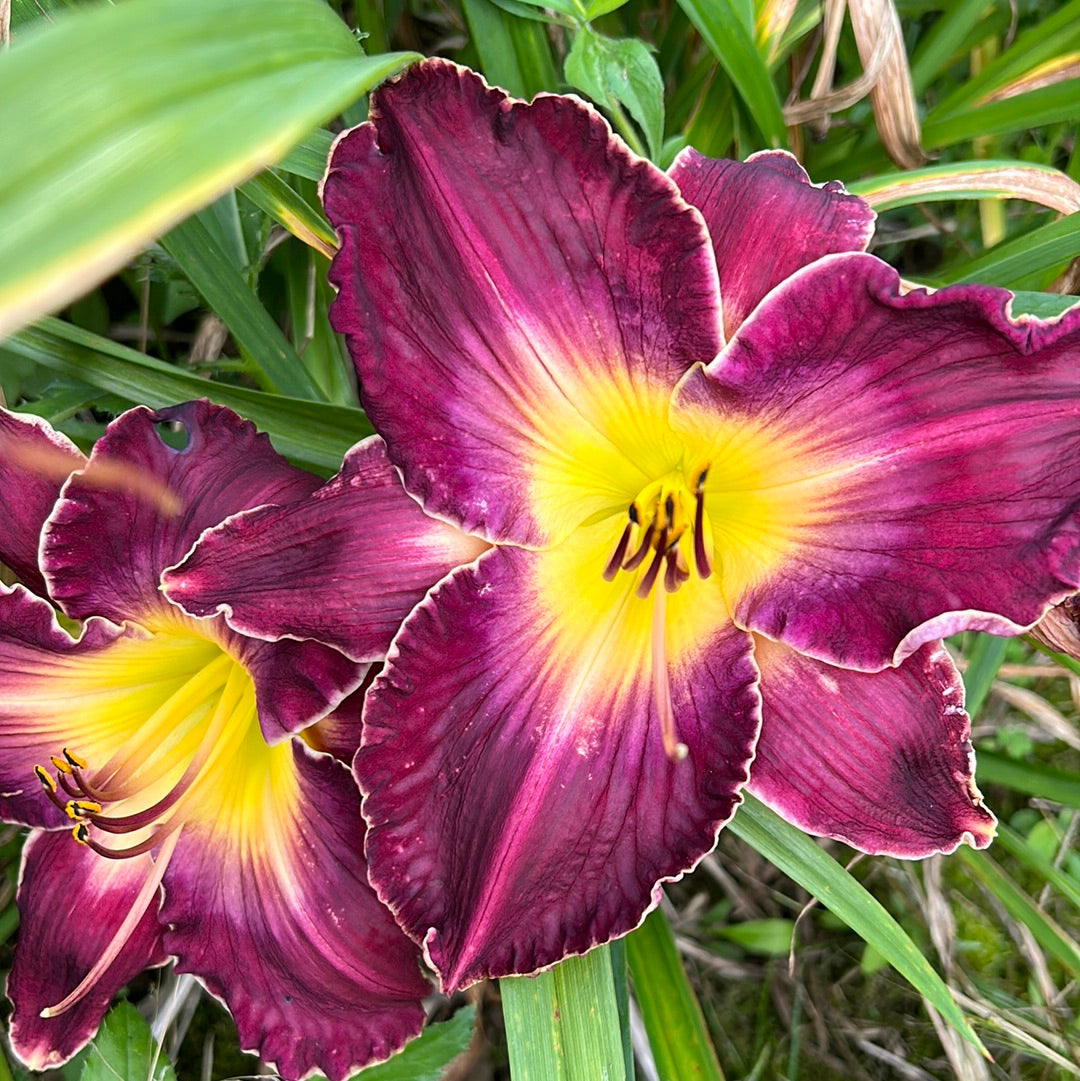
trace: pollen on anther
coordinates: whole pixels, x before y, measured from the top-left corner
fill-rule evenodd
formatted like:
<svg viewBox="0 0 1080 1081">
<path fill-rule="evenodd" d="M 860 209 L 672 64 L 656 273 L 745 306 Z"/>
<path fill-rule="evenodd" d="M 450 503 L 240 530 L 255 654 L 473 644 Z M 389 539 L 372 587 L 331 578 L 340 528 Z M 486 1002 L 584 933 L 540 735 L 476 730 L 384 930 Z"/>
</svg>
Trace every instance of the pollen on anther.
<svg viewBox="0 0 1080 1081">
<path fill-rule="evenodd" d="M 39 765 L 34 765 L 34 772 L 44 789 L 49 792 L 56 793 L 57 786 L 54 780 L 43 767 Z"/>
<path fill-rule="evenodd" d="M 64 747 L 62 753 L 68 765 L 74 769 L 87 769 L 87 762 L 79 756 L 70 751 L 68 748 Z"/>
</svg>

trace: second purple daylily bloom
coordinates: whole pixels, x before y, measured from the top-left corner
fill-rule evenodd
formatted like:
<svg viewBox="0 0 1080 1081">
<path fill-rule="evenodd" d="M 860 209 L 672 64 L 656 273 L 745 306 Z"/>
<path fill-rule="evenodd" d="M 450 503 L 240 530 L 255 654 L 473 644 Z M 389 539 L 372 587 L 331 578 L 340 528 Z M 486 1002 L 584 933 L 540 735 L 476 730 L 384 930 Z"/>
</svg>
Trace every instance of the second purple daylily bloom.
<svg viewBox="0 0 1080 1081">
<path fill-rule="evenodd" d="M 768 152 L 740 165 L 684 152 L 666 174 L 632 155 L 592 109 L 566 96 L 515 102 L 461 67 L 430 60 L 374 94 L 370 121 L 337 141 L 324 185 L 325 206 L 343 241 L 331 275 L 340 292 L 333 315 L 356 361 L 364 405 L 407 489 L 431 518 L 420 528 L 384 463 L 380 485 L 365 496 L 344 474 L 306 502 L 234 518 L 166 581 L 173 600 L 261 634 L 321 638 L 360 656 L 367 617 L 414 603 L 365 702 L 363 745 L 353 766 L 363 793 L 372 881 L 451 988 L 486 976 L 531 972 L 634 928 L 661 890 L 709 852 L 745 786 L 795 824 L 870 852 L 912 857 L 988 843 L 995 826 L 975 787 L 961 681 L 939 639 L 965 628 L 1015 634 L 1080 582 L 1080 314 L 1050 324 L 1008 317 L 1006 293 L 977 286 L 903 294 L 895 271 L 862 251 L 873 227 L 871 210 L 836 184 L 814 187 L 791 156 Z M 292 555 L 303 536 L 322 539 L 337 559 L 297 570 Z M 354 453 L 382 455 L 379 441 Z"/>
<path fill-rule="evenodd" d="M 226 409 L 198 401 L 164 411 L 131 410 L 110 425 L 89 458 L 38 419 L 0 411 L 0 556 L 23 584 L 0 587 L 0 819 L 36 827 L 25 847 L 18 897 L 22 925 L 6 992 L 13 1002 L 11 1045 L 22 1060 L 37 1070 L 64 1062 L 91 1037 L 115 992 L 144 968 L 173 959 L 229 1006 L 245 1047 L 256 1051 L 289 1079 L 319 1071 L 338 1081 L 366 1062 L 387 1057 L 421 1029 L 426 983 L 418 952 L 376 898 L 367 881 L 358 792 L 338 754 L 356 749 L 359 729 L 338 706 L 361 682 L 367 667 L 318 642 L 263 642 L 230 629 L 221 619 L 195 620 L 168 603 L 159 590 L 162 570 L 186 556 L 205 529 L 248 507 L 305 498 L 320 481 L 283 461 L 251 425 Z M 159 426 L 181 428 L 178 449 L 159 438 Z"/>
</svg>

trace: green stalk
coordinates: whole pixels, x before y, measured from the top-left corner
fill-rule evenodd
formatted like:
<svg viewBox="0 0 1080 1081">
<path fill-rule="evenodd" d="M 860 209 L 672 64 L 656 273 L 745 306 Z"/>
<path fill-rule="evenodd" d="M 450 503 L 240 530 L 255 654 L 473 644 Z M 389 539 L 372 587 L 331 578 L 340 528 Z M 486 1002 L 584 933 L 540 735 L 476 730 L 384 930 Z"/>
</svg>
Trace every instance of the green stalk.
<svg viewBox="0 0 1080 1081">
<path fill-rule="evenodd" d="M 499 980 L 513 1081 L 627 1081 L 617 1000 L 609 947 L 601 946 L 580 957 L 572 957 L 534 977 L 515 977 Z"/>
</svg>

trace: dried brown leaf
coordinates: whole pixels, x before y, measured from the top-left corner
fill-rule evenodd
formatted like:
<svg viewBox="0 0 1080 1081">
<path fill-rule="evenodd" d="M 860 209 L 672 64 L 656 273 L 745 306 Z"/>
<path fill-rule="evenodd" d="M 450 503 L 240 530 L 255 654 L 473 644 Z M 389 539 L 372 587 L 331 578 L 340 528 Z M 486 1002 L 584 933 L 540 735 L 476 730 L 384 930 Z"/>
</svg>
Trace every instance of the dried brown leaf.
<svg viewBox="0 0 1080 1081">
<path fill-rule="evenodd" d="M 892 0 L 849 0 L 848 7 L 857 48 L 864 70 L 868 70 L 878 48 L 884 48 L 886 56 L 870 94 L 871 103 L 883 147 L 895 163 L 902 168 L 915 168 L 926 160 L 920 145 L 920 125 L 917 117 L 913 86 L 898 15 Z"/>
</svg>

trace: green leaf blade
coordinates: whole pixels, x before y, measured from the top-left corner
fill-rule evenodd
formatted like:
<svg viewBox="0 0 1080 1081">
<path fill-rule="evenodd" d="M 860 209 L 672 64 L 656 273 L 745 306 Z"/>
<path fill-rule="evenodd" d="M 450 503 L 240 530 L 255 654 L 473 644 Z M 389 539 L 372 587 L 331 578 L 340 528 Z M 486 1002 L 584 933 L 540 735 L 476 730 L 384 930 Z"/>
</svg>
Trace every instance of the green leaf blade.
<svg viewBox="0 0 1080 1081">
<path fill-rule="evenodd" d="M 786 145 L 786 132 L 780 102 L 767 65 L 757 48 L 745 21 L 745 11 L 736 0 L 678 0 L 679 5 L 711 50 L 732 81 L 768 146 L 781 147 Z"/>
<path fill-rule="evenodd" d="M 948 1022 L 951 1026 L 984 1055 L 986 1051 L 954 999 L 948 987 L 896 921 L 855 879 L 809 837 L 787 823 L 748 793 L 746 799 L 728 828 L 810 893 L 878 951 Z"/>
<path fill-rule="evenodd" d="M 618 1007 L 609 946 L 600 946 L 581 957 L 569 957 L 556 966 L 533 977 L 513 977 L 500 980 L 513 1081 L 579 1081 L 586 1078 L 598 1081 L 626 1081 Z"/>
<path fill-rule="evenodd" d="M 176 1081 L 176 1076 L 171 1065 L 160 1048 L 155 1045 L 148 1024 L 129 1002 L 119 1002 L 106 1016 L 92 1045 L 80 1076 L 80 1081 L 115 1081 L 119 1078 L 132 1081 Z"/>
<path fill-rule="evenodd" d="M 707 1032 L 701 1011 L 675 947 L 674 937 L 661 911 L 657 910 L 648 915 L 640 927 L 629 935 L 626 941 L 635 994 L 661 1081 L 723 1081 L 723 1075 Z"/>
<path fill-rule="evenodd" d="M 123 5 L 79 9 L 31 31 L 0 56 L 0 160 L 6 162 L 0 192 L 0 338 L 86 291 L 157 235 L 242 180 L 274 162 L 309 132 L 412 58 L 410 53 L 364 58 L 345 25 L 320 0 L 237 0 L 225 6 L 214 0 L 131 0 Z"/>
</svg>

